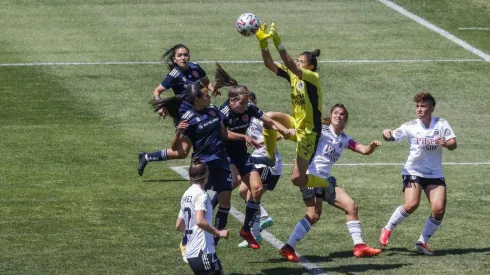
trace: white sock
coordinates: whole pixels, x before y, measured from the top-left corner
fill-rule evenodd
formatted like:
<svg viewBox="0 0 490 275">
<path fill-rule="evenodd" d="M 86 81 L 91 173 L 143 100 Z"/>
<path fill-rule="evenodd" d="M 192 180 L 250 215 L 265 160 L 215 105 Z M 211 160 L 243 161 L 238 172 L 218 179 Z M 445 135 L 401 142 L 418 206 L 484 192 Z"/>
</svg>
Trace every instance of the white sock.
<svg viewBox="0 0 490 275">
<path fill-rule="evenodd" d="M 260 234 L 260 216 L 257 212 L 257 214 L 254 218 L 254 222 L 251 228 L 251 232 L 255 239 L 257 239 Z"/>
<path fill-rule="evenodd" d="M 289 238 L 288 242 L 287 243 L 292 247 L 295 249 L 297 244 L 306 234 L 310 230 L 311 226 L 310 222 L 305 218 L 302 218 L 302 219 L 298 221 L 292 233 Z"/>
<path fill-rule="evenodd" d="M 442 221 L 439 221 L 435 220 L 431 215 L 427 220 L 425 225 L 419 238 L 418 242 L 420 242 L 427 243 L 432 235 L 433 235 L 440 226 Z"/>
<path fill-rule="evenodd" d="M 405 212 L 402 206 L 399 206 L 393 213 L 386 226 L 384 227 L 390 230 L 392 230 L 398 225 L 404 221 L 409 215 L 409 214 Z"/>
<path fill-rule="evenodd" d="M 269 216 L 267 212 L 263 207 L 261 203 L 260 206 L 260 218 L 267 218 Z"/>
<path fill-rule="evenodd" d="M 359 244 L 363 244 L 364 242 L 362 238 L 362 229 L 361 224 L 359 220 L 353 220 L 355 221 L 350 221 L 346 223 L 349 232 L 355 245 Z"/>
</svg>

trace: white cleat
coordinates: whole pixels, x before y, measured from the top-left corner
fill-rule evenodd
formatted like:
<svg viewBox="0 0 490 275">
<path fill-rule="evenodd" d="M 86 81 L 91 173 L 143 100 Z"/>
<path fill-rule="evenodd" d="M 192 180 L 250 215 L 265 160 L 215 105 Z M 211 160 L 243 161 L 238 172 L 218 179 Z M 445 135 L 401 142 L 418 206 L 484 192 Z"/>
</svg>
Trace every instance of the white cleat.
<svg viewBox="0 0 490 275">
<path fill-rule="evenodd" d="M 421 242 L 417 242 L 415 245 L 415 249 L 421 253 L 422 254 L 431 256 L 435 254 L 434 252 L 430 250 L 426 243 Z"/>
</svg>

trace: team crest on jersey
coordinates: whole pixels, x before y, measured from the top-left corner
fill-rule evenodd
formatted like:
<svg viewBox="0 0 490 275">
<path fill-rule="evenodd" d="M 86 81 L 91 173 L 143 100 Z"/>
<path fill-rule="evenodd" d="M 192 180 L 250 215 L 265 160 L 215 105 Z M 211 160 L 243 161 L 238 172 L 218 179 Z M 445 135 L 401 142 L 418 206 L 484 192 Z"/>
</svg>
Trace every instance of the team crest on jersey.
<svg viewBox="0 0 490 275">
<path fill-rule="evenodd" d="M 200 122 L 201 120 L 198 116 L 196 119 L 197 122 Z"/>
<path fill-rule="evenodd" d="M 297 85 L 297 89 L 299 90 L 303 90 L 304 85 L 303 82 L 304 81 L 299 81 Z"/>
<path fill-rule="evenodd" d="M 209 110 L 208 113 L 208 114 L 212 116 L 216 116 L 216 114 L 213 110 Z"/>
<path fill-rule="evenodd" d="M 451 130 L 449 129 L 445 129 L 444 134 L 445 137 L 447 137 L 451 135 Z"/>
<path fill-rule="evenodd" d="M 197 78 L 199 77 L 199 73 L 196 71 L 192 71 L 193 76 Z"/>
<path fill-rule="evenodd" d="M 231 117 L 228 121 L 230 125 L 233 123 L 233 119 Z"/>
<path fill-rule="evenodd" d="M 439 134 L 439 130 L 435 129 L 434 131 L 434 135 L 438 136 Z"/>
<path fill-rule="evenodd" d="M 341 145 L 343 145 L 341 141 L 339 144 L 339 148 L 340 148 L 344 147 Z"/>
<path fill-rule="evenodd" d="M 397 130 L 394 132 L 394 136 L 396 137 L 400 137 L 402 135 L 402 131 L 401 130 Z"/>
<path fill-rule="evenodd" d="M 245 115 L 242 115 L 242 119 L 244 122 L 248 122 L 249 119 L 247 114 L 243 114 Z"/>
<path fill-rule="evenodd" d="M 183 82 L 187 82 L 186 78 L 184 77 L 182 78 Z"/>
</svg>

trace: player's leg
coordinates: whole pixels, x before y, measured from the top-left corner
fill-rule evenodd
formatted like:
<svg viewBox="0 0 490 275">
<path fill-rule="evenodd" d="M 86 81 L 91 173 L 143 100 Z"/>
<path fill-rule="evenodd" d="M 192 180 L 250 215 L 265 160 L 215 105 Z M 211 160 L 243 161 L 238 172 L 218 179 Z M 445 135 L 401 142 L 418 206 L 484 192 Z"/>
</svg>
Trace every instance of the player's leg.
<svg viewBox="0 0 490 275">
<path fill-rule="evenodd" d="M 297 243 L 307 234 L 312 226 L 320 219 L 324 194 L 322 188 L 308 188 L 302 187 L 301 190 L 306 208 L 306 215 L 302 219 L 298 221 L 293 230 L 289 238 L 287 243 L 280 249 L 280 254 L 285 257 L 288 261 L 299 262 L 300 260 L 295 253 Z"/>
<path fill-rule="evenodd" d="M 250 196 L 247 203 L 245 214 L 245 218 L 243 226 L 240 232 L 240 236 L 246 240 L 249 244 L 249 247 L 256 249 L 260 248 L 260 245 L 256 241 L 254 237 L 258 237 L 260 228 L 256 225 L 254 235 L 251 231 L 253 225 L 257 219 L 260 209 L 260 201 L 262 193 L 263 188 L 261 179 L 257 171 L 253 168 L 253 164 L 246 164 L 242 166 L 242 170 L 248 171 L 250 169 L 254 169 L 247 174 L 240 173 L 243 175 L 242 178 L 243 183 L 247 186 L 250 191 Z"/>
<path fill-rule="evenodd" d="M 382 252 L 380 249 L 372 248 L 366 245 L 362 237 L 362 227 L 358 217 L 358 207 L 356 203 L 349 194 L 339 187 L 336 184 L 335 178 L 332 177 L 331 184 L 328 188 L 325 189 L 325 200 L 331 205 L 342 210 L 346 213 L 346 224 L 354 244 L 354 256 L 359 257 L 374 256 Z"/>
<path fill-rule="evenodd" d="M 227 223 L 228 216 L 231 206 L 231 196 L 232 186 L 231 182 L 232 178 L 231 171 L 222 167 L 221 161 L 213 161 L 208 163 L 209 175 L 208 181 L 205 186 L 205 190 L 213 189 L 217 194 L 219 207 L 217 212 L 215 216 L 215 222 L 214 227 L 220 230 L 225 228 Z M 215 238 L 215 244 L 218 245 L 219 238 Z"/>
<path fill-rule="evenodd" d="M 230 164 L 230 168 L 232 175 L 232 186 L 233 190 L 240 186 L 242 182 L 241 179 L 239 172 L 235 164 L 231 163 Z"/>
<path fill-rule="evenodd" d="M 297 155 L 294 163 L 293 170 L 291 177 L 293 184 L 300 187 L 304 186 L 309 187 L 317 187 L 326 188 L 330 183 L 324 178 L 320 177 L 310 174 L 306 174 L 308 168 L 310 164 L 313 159 L 319 139 L 319 133 L 314 132 L 310 133 L 306 133 L 298 129 L 296 133 L 297 144 L 296 153 Z"/>
<path fill-rule="evenodd" d="M 275 154 L 277 146 L 276 147 L 277 139 L 277 131 L 273 129 L 267 129 L 265 125 L 264 126 L 263 133 L 265 146 L 269 159 L 275 160 Z M 283 125 L 286 129 L 294 128 L 294 124 L 290 121 L 294 121 L 291 116 L 280 112 L 268 112 L 267 115 L 272 119 L 278 122 Z"/>
<path fill-rule="evenodd" d="M 197 257 L 187 258 L 189 265 L 194 273 L 199 275 L 204 274 L 208 275 L 209 274 L 224 274 L 223 271 L 220 260 L 218 258 L 215 253 L 211 253 L 205 254 L 201 251 Z"/>
<path fill-rule="evenodd" d="M 379 237 L 379 241 L 382 245 L 386 246 L 388 242 L 390 236 L 393 229 L 400 224 L 412 213 L 417 209 L 420 203 L 422 188 L 419 182 L 421 180 L 415 176 L 403 175 L 403 182 L 404 204 L 396 208 L 389 220 L 387 224 L 382 229 L 381 233 Z"/>
<path fill-rule="evenodd" d="M 145 167 L 149 162 L 160 161 L 164 161 L 176 159 L 185 159 L 187 156 L 191 148 L 186 145 L 188 144 L 182 144 L 182 146 L 175 151 L 169 148 L 157 151 L 150 153 L 140 152 L 138 155 L 139 162 L 138 165 L 138 173 L 141 177 L 143 175 Z"/>
<path fill-rule="evenodd" d="M 425 187 L 424 191 L 430 203 L 431 211 L 431 216 L 427 220 L 418 241 L 415 246 L 416 249 L 423 254 L 429 255 L 433 255 L 435 253 L 428 248 L 427 243 L 432 236 L 433 236 L 440 226 L 445 213 L 446 205 L 446 189 L 445 182 L 441 179 L 425 179 L 429 181 L 436 184 L 430 184 Z"/>
</svg>

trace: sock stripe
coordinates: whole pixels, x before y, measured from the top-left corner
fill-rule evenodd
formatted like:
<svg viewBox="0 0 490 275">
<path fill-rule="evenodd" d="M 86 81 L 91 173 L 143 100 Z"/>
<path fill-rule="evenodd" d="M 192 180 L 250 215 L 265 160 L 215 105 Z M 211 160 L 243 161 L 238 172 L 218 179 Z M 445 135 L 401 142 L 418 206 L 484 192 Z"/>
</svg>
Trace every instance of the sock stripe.
<svg viewBox="0 0 490 275">
<path fill-rule="evenodd" d="M 430 215 L 429 220 L 429 221 L 436 225 L 440 225 L 442 221 L 435 220 L 432 215 L 431 217 Z"/>
<path fill-rule="evenodd" d="M 311 227 L 310 223 L 304 218 L 300 220 L 301 223 L 307 232 L 309 232 L 309 231 Z"/>
<path fill-rule="evenodd" d="M 401 205 L 398 209 L 399 209 L 400 214 L 404 217 L 408 217 L 409 216 L 408 212 L 407 214 Z"/>
<path fill-rule="evenodd" d="M 218 212 L 229 213 L 230 209 L 231 208 L 225 208 L 219 207 Z"/>
</svg>

